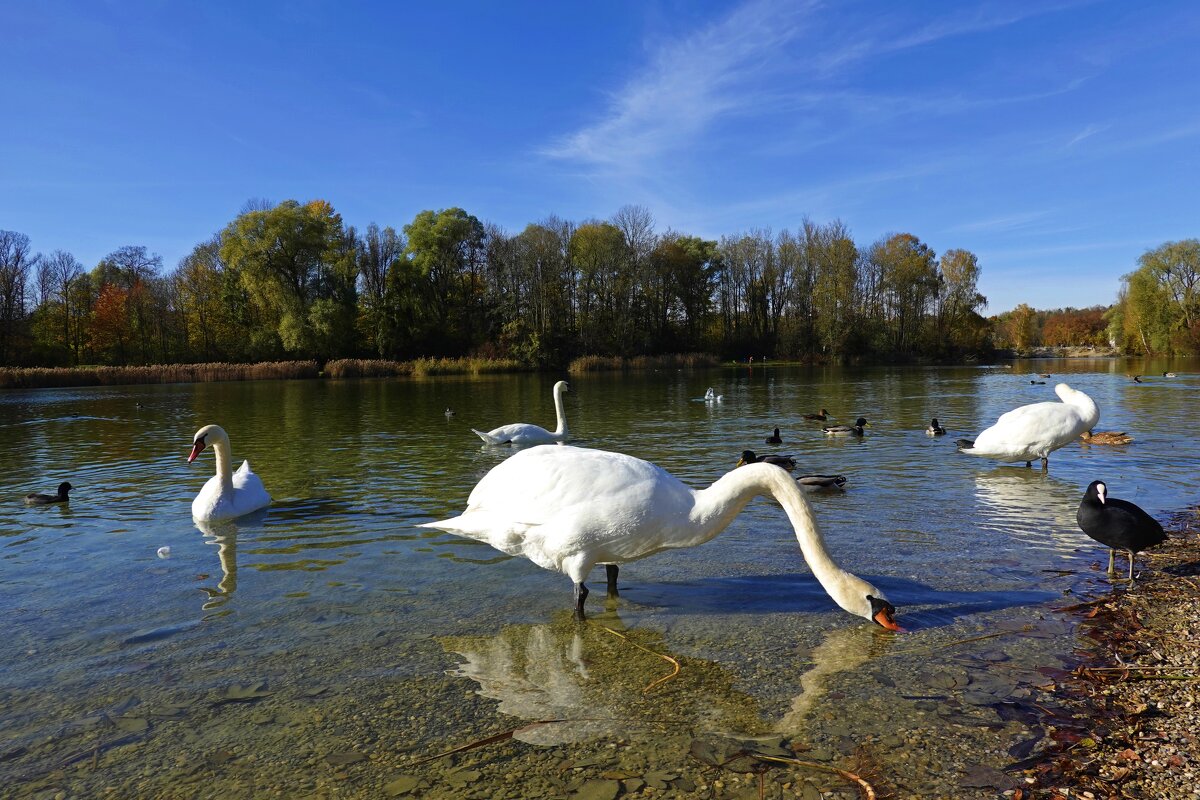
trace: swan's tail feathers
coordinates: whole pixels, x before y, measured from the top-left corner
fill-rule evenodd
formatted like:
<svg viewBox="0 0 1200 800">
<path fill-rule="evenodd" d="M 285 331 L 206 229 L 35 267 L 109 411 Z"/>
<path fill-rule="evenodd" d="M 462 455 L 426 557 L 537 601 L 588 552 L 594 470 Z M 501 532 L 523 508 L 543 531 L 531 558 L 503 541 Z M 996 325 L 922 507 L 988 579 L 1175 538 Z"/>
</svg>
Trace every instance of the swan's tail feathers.
<svg viewBox="0 0 1200 800">
<path fill-rule="evenodd" d="M 253 471 L 251 469 L 248 460 L 244 460 L 241 466 L 236 470 L 235 474 L 247 474 Z"/>
<path fill-rule="evenodd" d="M 961 438 L 955 440 L 956 447 L 959 451 L 970 449 L 975 446 L 975 441 Z"/>
<path fill-rule="evenodd" d="M 503 444 L 504 442 L 497 438 L 490 435 L 490 434 L 471 428 L 472 432 L 478 436 L 487 444 L 494 445 Z"/>
</svg>

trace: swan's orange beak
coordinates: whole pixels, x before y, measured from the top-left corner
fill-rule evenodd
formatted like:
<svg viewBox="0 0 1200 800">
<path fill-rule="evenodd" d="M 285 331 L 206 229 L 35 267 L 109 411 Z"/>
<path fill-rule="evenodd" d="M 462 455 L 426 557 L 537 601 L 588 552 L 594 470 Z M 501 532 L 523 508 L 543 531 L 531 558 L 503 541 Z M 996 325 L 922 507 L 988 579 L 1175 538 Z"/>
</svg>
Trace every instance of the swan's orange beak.
<svg viewBox="0 0 1200 800">
<path fill-rule="evenodd" d="M 903 633 L 904 629 L 898 625 L 895 619 L 895 607 L 889 602 L 883 599 L 868 595 L 867 598 L 870 602 L 873 614 L 872 619 L 878 624 L 886 629 Z"/>
<path fill-rule="evenodd" d="M 196 441 L 188 458 L 188 463 L 192 463 L 204 448 L 205 445 L 202 439 Z"/>
<path fill-rule="evenodd" d="M 895 619 L 893 610 L 889 608 L 884 608 L 877 613 L 874 617 L 874 621 L 886 629 L 898 632 L 903 632 L 906 630 L 898 625 Z"/>
</svg>

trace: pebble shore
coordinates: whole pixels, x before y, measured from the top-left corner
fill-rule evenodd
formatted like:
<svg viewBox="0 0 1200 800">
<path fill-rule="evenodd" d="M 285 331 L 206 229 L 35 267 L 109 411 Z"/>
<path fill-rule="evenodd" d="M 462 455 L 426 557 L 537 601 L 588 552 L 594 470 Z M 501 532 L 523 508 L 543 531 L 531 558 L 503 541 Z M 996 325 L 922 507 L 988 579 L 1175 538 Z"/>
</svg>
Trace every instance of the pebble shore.
<svg viewBox="0 0 1200 800">
<path fill-rule="evenodd" d="M 1017 800 L 1049 800 L 1129 798 L 1200 798 L 1200 507 L 1174 516 L 1166 525 L 1168 542 L 1138 558 L 1139 574 L 1132 586 L 1114 581 L 1111 593 L 1076 604 L 1068 613 L 1081 616 L 1079 664 L 1062 671 L 1048 671 L 1046 691 L 1058 706 L 1043 719 L 1051 746 L 1024 764 L 1023 788 L 1004 792 Z"/>
</svg>

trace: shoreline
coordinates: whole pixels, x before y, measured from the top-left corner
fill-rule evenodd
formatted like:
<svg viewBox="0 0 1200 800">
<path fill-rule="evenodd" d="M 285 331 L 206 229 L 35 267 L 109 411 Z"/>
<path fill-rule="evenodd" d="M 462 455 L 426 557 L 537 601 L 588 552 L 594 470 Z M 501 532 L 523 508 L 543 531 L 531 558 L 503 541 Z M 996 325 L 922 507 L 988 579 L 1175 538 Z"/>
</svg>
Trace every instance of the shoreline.
<svg viewBox="0 0 1200 800">
<path fill-rule="evenodd" d="M 1108 594 L 1088 598 L 1060 610 L 1078 620 L 1077 649 L 1070 668 L 1045 668 L 1040 725 L 1049 744 L 1035 754 L 1007 767 L 1010 774 L 1019 775 L 1020 788 L 1004 793 L 1018 800 L 1041 798 L 1193 797 L 1200 778 L 1200 630 L 1194 622 L 1200 617 L 1200 505 L 1173 514 L 1164 524 L 1169 538 L 1163 545 L 1138 555 L 1139 577 L 1132 588 L 1115 583 Z"/>
<path fill-rule="evenodd" d="M 322 363 L 314 360 L 243 363 L 221 362 L 127 366 L 39 367 L 0 367 L 0 389 L 76 388 L 94 386 L 143 385 L 289 379 L 339 380 L 365 378 L 422 378 L 438 376 L 541 372 L 579 374 L 657 369 L 711 369 L 735 367 L 750 368 L 831 366 L 783 359 L 771 359 L 752 363 L 724 360 L 706 353 L 680 353 L 655 356 L 614 357 L 584 356 L 574 359 L 564 370 L 527 365 L 511 359 L 461 358 L 421 358 L 409 361 L 394 361 L 379 359 L 336 359 Z M 1039 348 L 1034 353 L 999 351 L 989 358 L 993 361 L 1065 358 L 1134 358 L 1114 351 L 1083 348 Z M 974 366 L 980 363 L 979 357 L 951 362 L 915 360 L 902 366 Z M 856 362 L 850 366 L 869 366 L 877 362 Z M 879 361 L 880 365 L 897 363 L 893 361 Z"/>
</svg>

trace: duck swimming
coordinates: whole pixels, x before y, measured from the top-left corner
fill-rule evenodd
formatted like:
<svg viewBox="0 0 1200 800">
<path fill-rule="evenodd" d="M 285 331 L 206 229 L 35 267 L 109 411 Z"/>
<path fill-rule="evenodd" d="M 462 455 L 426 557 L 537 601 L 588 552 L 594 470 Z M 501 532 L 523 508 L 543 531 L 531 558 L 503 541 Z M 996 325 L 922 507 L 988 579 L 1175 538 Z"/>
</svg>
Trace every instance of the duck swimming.
<svg viewBox="0 0 1200 800">
<path fill-rule="evenodd" d="M 780 428 L 775 428 L 773 434 L 765 439 L 765 443 L 769 444 L 778 445 L 784 443 L 780 435 Z"/>
<path fill-rule="evenodd" d="M 1123 445 L 1132 442 L 1134 437 L 1124 432 L 1095 432 L 1085 431 L 1080 436 L 1083 442 L 1090 444 L 1107 445 Z"/>
<path fill-rule="evenodd" d="M 794 470 L 796 466 L 796 462 L 791 456 L 783 455 L 766 455 L 758 456 L 752 451 L 748 450 L 744 450 L 736 466 L 741 467 L 747 464 L 758 463 L 764 463 L 776 465 L 788 471 Z"/>
<path fill-rule="evenodd" d="M 29 505 L 43 505 L 69 502 L 68 492 L 74 488 L 70 482 L 63 482 L 59 486 L 56 494 L 52 495 L 37 493 L 31 493 L 24 498 L 24 502 Z"/>
<path fill-rule="evenodd" d="M 946 434 L 946 429 L 940 426 L 937 418 L 933 418 L 930 425 L 925 431 L 927 435 L 934 436 Z"/>
<path fill-rule="evenodd" d="M 822 408 L 819 413 L 815 413 L 804 414 L 803 418 L 807 420 L 826 421 L 830 415 L 828 411 L 824 408 Z"/>
<path fill-rule="evenodd" d="M 835 435 L 864 436 L 864 427 L 869 425 L 867 421 L 864 417 L 859 417 L 853 425 L 849 425 L 827 426 L 822 429 L 825 434 L 830 435 Z"/>
</svg>

